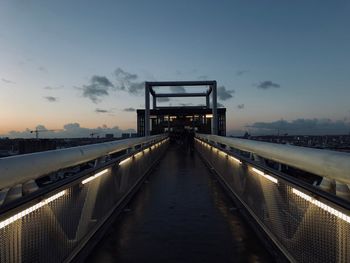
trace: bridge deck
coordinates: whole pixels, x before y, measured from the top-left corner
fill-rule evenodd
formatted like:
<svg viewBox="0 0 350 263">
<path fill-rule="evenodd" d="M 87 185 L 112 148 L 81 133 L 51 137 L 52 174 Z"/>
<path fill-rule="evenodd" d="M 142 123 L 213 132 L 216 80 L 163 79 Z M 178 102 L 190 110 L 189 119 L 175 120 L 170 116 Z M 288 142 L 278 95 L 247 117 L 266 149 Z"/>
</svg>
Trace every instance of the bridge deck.
<svg viewBox="0 0 350 263">
<path fill-rule="evenodd" d="M 155 168 L 149 178 L 149 182 L 144 185 L 120 218 L 115 222 L 110 231 L 92 252 L 87 261 L 91 262 L 215 262 L 272 262 L 271 257 L 235 209 L 234 205 L 223 192 L 219 184 L 196 153 L 192 153 L 180 146 L 171 146 L 162 160 Z"/>
</svg>

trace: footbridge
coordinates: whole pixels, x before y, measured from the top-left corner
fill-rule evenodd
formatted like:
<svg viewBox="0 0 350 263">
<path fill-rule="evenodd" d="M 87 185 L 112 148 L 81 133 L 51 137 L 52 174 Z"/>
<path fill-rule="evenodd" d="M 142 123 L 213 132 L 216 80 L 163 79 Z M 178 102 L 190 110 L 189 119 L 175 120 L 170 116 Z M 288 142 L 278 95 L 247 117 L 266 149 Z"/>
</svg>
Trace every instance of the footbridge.
<svg viewBox="0 0 350 263">
<path fill-rule="evenodd" d="M 0 262 L 69 262 L 73 261 L 104 262 L 166 261 L 175 262 L 215 261 L 224 262 L 271 261 L 312 262 L 348 262 L 350 258 L 350 214 L 346 188 L 350 180 L 350 155 L 345 153 L 268 143 L 204 134 L 195 134 L 194 149 L 185 144 L 170 141 L 167 134 L 145 137 L 4 158 L 0 159 Z M 311 184 L 286 173 L 286 167 L 303 170 L 320 178 L 320 183 Z"/>
<path fill-rule="evenodd" d="M 226 108 L 217 108 L 216 81 L 184 81 L 180 82 L 145 82 L 145 109 L 137 112 L 139 137 L 103 143 L 9 157 L 0 158 L 0 262 L 231 262 L 350 262 L 350 154 L 339 152 L 226 137 Z M 157 97 L 205 97 L 205 106 L 167 107 L 157 107 Z M 210 87 L 206 92 L 160 93 L 158 87 L 181 86 L 180 91 L 186 90 L 182 86 L 204 86 Z M 153 109 L 150 109 L 150 94 L 153 98 Z"/>
</svg>

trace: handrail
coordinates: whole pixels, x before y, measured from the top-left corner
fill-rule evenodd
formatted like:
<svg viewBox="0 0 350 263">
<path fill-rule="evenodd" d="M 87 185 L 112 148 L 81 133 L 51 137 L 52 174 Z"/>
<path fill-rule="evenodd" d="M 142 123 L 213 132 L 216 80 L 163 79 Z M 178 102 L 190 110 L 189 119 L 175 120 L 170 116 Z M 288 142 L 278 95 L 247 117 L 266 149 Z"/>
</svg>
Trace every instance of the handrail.
<svg viewBox="0 0 350 263">
<path fill-rule="evenodd" d="M 225 137 L 215 135 L 201 134 L 196 134 L 196 137 L 225 145 L 234 148 L 256 154 L 264 158 L 293 167 L 324 177 L 330 178 L 343 183 L 350 184 L 350 154 L 348 153 L 319 149 L 309 148 L 297 146 L 287 145 L 256 141 L 244 139 Z"/>
<path fill-rule="evenodd" d="M 88 145 L 56 150 L 27 154 L 2 158 L 0 160 L 0 189 L 13 186 L 17 184 L 28 182 L 29 180 L 36 179 L 40 176 L 56 171 L 83 163 L 110 154 L 130 148 L 137 145 L 150 142 L 155 140 L 159 140 L 166 137 L 166 135 L 155 135 L 153 136 L 127 139 L 109 142 Z"/>
</svg>

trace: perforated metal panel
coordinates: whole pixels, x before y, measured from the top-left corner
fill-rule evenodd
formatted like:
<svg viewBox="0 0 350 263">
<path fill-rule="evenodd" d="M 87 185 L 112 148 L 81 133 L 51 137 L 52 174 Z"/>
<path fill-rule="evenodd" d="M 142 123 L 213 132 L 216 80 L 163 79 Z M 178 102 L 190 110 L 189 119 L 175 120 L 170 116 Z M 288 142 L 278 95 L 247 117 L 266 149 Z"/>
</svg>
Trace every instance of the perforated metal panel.
<svg viewBox="0 0 350 263">
<path fill-rule="evenodd" d="M 314 197 L 312 193 L 295 185 L 280 178 L 274 174 L 266 174 L 258 170 L 254 171 L 254 166 L 250 164 L 240 163 L 215 148 L 196 140 L 196 148 L 214 169 L 260 225 L 282 250 L 291 261 L 302 262 L 350 262 L 350 222 L 349 212 L 344 210 L 336 204 L 332 203 L 319 197 Z"/>
<path fill-rule="evenodd" d="M 123 164 L 115 163 L 99 170 L 109 169 L 104 173 L 83 185 L 81 178 L 67 188 L 57 190 L 44 196 L 39 200 L 33 200 L 28 204 L 2 215 L 0 219 L 0 262 L 62 262 L 68 259 L 77 252 L 96 230 L 105 222 L 121 201 L 160 157 L 166 148 L 168 143 L 167 139 L 149 149 L 141 152 Z M 95 171 L 82 179 L 90 178 L 101 171 Z"/>
</svg>

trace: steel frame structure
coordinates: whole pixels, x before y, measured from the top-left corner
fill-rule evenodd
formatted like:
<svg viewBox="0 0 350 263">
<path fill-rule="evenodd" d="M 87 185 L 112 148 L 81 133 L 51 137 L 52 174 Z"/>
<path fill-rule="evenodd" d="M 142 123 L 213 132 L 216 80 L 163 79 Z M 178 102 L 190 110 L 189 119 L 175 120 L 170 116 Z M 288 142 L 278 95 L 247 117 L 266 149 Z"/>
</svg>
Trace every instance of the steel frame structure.
<svg viewBox="0 0 350 263">
<path fill-rule="evenodd" d="M 210 109 L 210 94 L 212 97 L 212 112 L 213 116 L 212 121 L 212 134 L 217 135 L 218 133 L 218 125 L 217 102 L 217 82 L 214 80 L 210 80 L 206 81 L 167 81 L 149 82 L 145 82 L 145 136 L 150 136 L 150 95 L 152 95 L 153 103 L 153 109 L 156 109 L 157 107 L 156 101 L 158 97 L 206 97 L 206 107 Z M 206 92 L 186 93 L 167 93 L 157 94 L 153 88 L 154 87 L 168 87 L 170 86 L 208 86 L 209 88 Z"/>
</svg>

